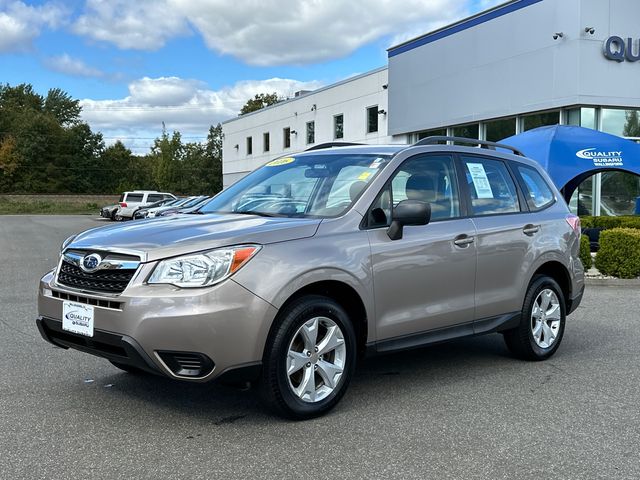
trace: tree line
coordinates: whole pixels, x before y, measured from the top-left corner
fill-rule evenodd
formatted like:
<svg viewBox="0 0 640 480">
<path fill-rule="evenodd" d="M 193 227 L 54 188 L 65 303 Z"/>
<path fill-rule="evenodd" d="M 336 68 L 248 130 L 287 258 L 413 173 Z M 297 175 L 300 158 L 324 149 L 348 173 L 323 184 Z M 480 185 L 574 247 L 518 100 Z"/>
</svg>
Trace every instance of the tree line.
<svg viewBox="0 0 640 480">
<path fill-rule="evenodd" d="M 183 194 L 215 194 L 222 188 L 222 128 L 220 124 L 210 127 L 205 142 L 184 142 L 179 132 L 168 133 L 164 128 L 146 155 L 134 155 L 120 140 L 106 147 L 102 133 L 92 131 L 89 125 L 81 120 L 81 104 L 59 88 L 50 89 L 46 96 L 36 93 L 30 84 L 13 85 L 0 85 L 0 193 L 27 194 L 45 193 L 50 194 L 114 194 L 133 189 L 155 189 Z"/>
</svg>

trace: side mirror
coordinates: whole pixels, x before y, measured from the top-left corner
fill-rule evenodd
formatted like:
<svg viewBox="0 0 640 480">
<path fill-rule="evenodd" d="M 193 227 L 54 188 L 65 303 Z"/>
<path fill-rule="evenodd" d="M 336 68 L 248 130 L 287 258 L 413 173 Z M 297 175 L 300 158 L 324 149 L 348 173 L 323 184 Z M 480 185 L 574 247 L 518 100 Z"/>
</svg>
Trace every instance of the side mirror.
<svg viewBox="0 0 640 480">
<path fill-rule="evenodd" d="M 403 238 L 403 226 L 412 226 L 425 225 L 429 223 L 431 216 L 431 207 L 429 203 L 416 200 L 403 200 L 393 210 L 392 217 L 392 221 L 387 233 L 391 240 L 397 240 Z"/>
</svg>

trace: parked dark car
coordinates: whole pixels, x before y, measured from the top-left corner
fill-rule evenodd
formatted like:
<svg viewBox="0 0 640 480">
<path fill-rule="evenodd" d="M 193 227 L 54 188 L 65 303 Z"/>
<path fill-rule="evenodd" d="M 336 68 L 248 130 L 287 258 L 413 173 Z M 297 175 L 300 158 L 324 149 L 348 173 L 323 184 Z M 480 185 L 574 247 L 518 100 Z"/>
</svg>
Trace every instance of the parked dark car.
<svg viewBox="0 0 640 480">
<path fill-rule="evenodd" d="M 110 205 L 103 207 L 100 211 L 100 216 L 111 220 L 115 220 L 115 216 L 120 206 L 119 204 L 113 204 L 115 205 Z"/>
<path fill-rule="evenodd" d="M 157 217 L 162 217 L 171 216 L 180 213 L 188 213 L 192 211 L 196 210 L 202 206 L 212 198 L 208 196 L 199 196 L 188 202 L 183 205 L 172 207 L 174 208 L 165 209 L 161 211 L 156 214 Z"/>
<path fill-rule="evenodd" d="M 160 200 L 149 205 L 143 207 L 139 207 L 134 211 L 132 219 L 145 219 L 150 209 L 159 207 L 166 206 L 179 202 L 182 198 L 171 199 L 173 198 L 167 198 Z"/>
</svg>

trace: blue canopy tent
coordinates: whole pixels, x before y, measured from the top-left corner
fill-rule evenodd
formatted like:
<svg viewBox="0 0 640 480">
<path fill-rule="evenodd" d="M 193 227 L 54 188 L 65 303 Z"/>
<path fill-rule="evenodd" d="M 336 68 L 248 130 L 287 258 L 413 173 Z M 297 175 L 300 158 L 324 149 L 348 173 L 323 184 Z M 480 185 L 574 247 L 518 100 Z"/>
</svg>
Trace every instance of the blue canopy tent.
<svg viewBox="0 0 640 480">
<path fill-rule="evenodd" d="M 623 138 L 594 130 L 575 126 L 565 126 L 557 125 L 537 128 L 505 139 L 498 142 L 517 148 L 530 158 L 540 163 L 568 201 L 580 183 L 595 173 L 614 170 L 618 170 L 640 175 L 640 145 Z"/>
</svg>

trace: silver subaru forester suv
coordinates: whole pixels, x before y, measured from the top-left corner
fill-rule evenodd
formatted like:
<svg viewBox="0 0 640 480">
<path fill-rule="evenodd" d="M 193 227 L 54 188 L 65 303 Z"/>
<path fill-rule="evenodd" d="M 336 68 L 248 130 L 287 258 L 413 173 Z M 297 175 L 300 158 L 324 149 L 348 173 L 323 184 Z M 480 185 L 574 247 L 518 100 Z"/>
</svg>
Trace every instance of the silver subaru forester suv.
<svg viewBox="0 0 640 480">
<path fill-rule="evenodd" d="M 584 292 L 583 267 L 579 259 L 580 224 L 543 170 L 535 162 L 484 141 L 455 139 L 475 146 L 450 145 L 451 138 L 425 139 L 412 146 L 324 146 L 269 162 L 216 196 L 194 213 L 130 224 L 99 227 L 70 237 L 63 243 L 58 266 L 40 279 L 37 324 L 43 338 L 54 344 L 104 357 L 124 371 L 153 373 L 185 381 L 256 382 L 268 404 L 281 415 L 301 420 L 323 414 L 335 406 L 346 391 L 358 358 L 367 353 L 383 353 L 466 336 L 500 332 L 512 354 L 527 360 L 543 360 L 554 354 L 562 340 L 566 316 L 576 309 Z"/>
</svg>

